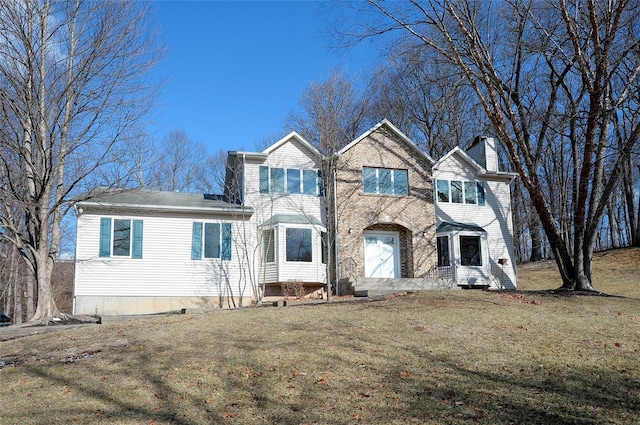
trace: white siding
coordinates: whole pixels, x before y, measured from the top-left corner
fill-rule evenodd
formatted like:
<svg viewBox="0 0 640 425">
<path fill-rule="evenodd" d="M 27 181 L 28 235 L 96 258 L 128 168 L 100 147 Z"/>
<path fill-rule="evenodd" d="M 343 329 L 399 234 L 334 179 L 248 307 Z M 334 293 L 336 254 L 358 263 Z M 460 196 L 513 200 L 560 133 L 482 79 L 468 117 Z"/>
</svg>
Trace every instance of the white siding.
<svg viewBox="0 0 640 425">
<path fill-rule="evenodd" d="M 246 203 L 254 208 L 256 212 L 251 219 L 251 224 L 255 229 L 262 230 L 261 226 L 265 221 L 278 214 L 298 215 L 304 217 L 308 217 L 309 222 L 304 224 L 290 224 L 282 223 L 276 226 L 275 233 L 276 242 L 275 263 L 263 265 L 259 279 L 268 283 L 284 282 L 292 280 L 306 282 L 324 282 L 326 278 L 326 267 L 321 261 L 321 244 L 320 229 L 311 225 L 312 217 L 325 224 L 325 210 L 323 197 L 303 194 L 289 194 L 259 193 L 259 186 L 260 181 L 259 170 L 261 166 L 280 168 L 293 168 L 307 170 L 318 170 L 321 165 L 315 153 L 294 138 L 270 152 L 268 158 L 263 163 L 247 162 L 245 169 L 245 183 Z M 313 239 L 313 259 L 311 263 L 286 261 L 286 227 L 303 227 L 312 229 Z"/>
<path fill-rule="evenodd" d="M 215 220 L 190 217 L 146 216 L 141 217 L 119 216 L 108 216 L 114 218 L 133 218 L 143 220 L 143 240 L 142 259 L 111 257 L 99 257 L 100 223 L 101 215 L 83 214 L 78 217 L 78 233 L 76 255 L 75 296 L 195 296 L 208 297 L 228 294 L 230 290 L 236 296 L 251 296 L 251 285 L 242 277 L 240 263 L 243 259 L 238 252 L 238 235 L 242 227 L 242 222 L 233 223 L 232 231 L 232 260 L 209 259 L 191 260 L 192 225 L 193 221 L 212 222 L 230 222 L 226 220 Z"/>
<path fill-rule="evenodd" d="M 513 246 L 513 235 L 510 190 L 510 184 L 505 180 L 490 180 L 484 175 L 477 176 L 473 170 L 466 165 L 466 161 L 460 160 L 457 155 L 452 155 L 440 164 L 437 170 L 433 172 L 434 180 L 445 180 L 478 181 L 483 182 L 485 193 L 485 205 L 436 202 L 436 219 L 438 224 L 442 222 L 455 222 L 475 225 L 483 228 L 487 233 L 486 245 L 484 248 L 489 250 L 483 254 L 484 261 L 488 260 L 488 267 L 504 270 L 505 276 L 504 281 L 505 287 L 515 287 L 516 279 Z M 502 258 L 508 259 L 508 263 L 504 267 L 497 265 L 498 260 Z M 455 252 L 456 256 L 459 256 L 459 252 Z M 501 275 L 496 277 L 501 279 Z"/>
</svg>

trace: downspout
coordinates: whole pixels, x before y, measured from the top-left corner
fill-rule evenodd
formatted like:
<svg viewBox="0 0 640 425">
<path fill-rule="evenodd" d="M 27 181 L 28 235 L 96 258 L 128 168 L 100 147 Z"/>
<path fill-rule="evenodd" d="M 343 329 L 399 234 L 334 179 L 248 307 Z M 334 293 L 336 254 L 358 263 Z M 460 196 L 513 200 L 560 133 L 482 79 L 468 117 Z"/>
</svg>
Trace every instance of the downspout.
<svg viewBox="0 0 640 425">
<path fill-rule="evenodd" d="M 77 274 L 75 269 L 77 262 L 77 255 L 78 233 L 78 224 L 77 226 L 79 215 L 81 214 L 80 210 L 74 202 L 73 208 L 76 214 L 76 240 L 75 244 L 74 263 L 74 278 L 72 304 L 72 315 L 76 314 L 76 293 L 77 283 L 76 285 L 77 278 Z"/>
<path fill-rule="evenodd" d="M 337 195 L 336 191 L 337 185 L 336 167 L 334 166 L 332 171 L 333 195 L 333 203 L 334 237 L 334 264 L 336 280 L 336 295 L 339 296 L 340 295 L 339 286 L 340 279 L 339 270 L 339 262 L 338 260 L 339 256 L 338 231 L 337 208 Z"/>
</svg>

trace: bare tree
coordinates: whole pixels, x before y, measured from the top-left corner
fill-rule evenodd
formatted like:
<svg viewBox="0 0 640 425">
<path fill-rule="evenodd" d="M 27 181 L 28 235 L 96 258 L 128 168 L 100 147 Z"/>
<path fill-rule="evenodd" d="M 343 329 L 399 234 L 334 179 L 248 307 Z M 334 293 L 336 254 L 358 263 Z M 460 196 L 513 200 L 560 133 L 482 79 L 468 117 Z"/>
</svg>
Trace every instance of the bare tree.
<svg viewBox="0 0 640 425">
<path fill-rule="evenodd" d="M 53 264 L 59 254 L 62 220 L 74 195 L 96 185 L 96 176 L 108 175 L 105 171 L 118 166 L 118 158 L 139 138 L 142 117 L 149 111 L 156 84 L 146 77 L 161 56 L 154 32 L 150 26 L 149 3 L 131 1 L 103 2 L 79 0 L 26 0 L 0 2 L 0 116 L 1 126 L 0 167 L 2 238 L 17 247 L 37 285 L 37 307 L 32 320 L 46 322 L 61 315 L 55 302 L 51 282 Z"/>
<path fill-rule="evenodd" d="M 301 96 L 299 112 L 290 114 L 285 122 L 288 127 L 299 132 L 302 136 L 316 147 L 323 157 L 322 170 L 322 175 L 327 227 L 327 248 L 329 253 L 327 261 L 327 275 L 329 280 L 328 297 L 332 293 L 331 285 L 337 278 L 335 247 L 336 236 L 335 193 L 334 181 L 337 161 L 336 155 L 340 149 L 356 138 L 366 124 L 367 109 L 370 102 L 366 95 L 360 95 L 353 81 L 346 75 L 338 71 L 334 71 L 325 82 L 310 84 Z"/>
<path fill-rule="evenodd" d="M 207 154 L 206 147 L 200 143 L 196 142 L 189 138 L 185 130 L 172 130 L 162 140 L 158 149 L 158 157 L 155 161 L 148 186 L 160 190 L 184 192 L 189 191 L 194 191 L 201 173 L 202 160 Z"/>
<path fill-rule="evenodd" d="M 477 112 L 481 109 L 464 76 L 454 67 L 438 58 L 432 51 L 419 46 L 407 44 L 406 48 L 396 50 L 390 55 L 388 64 L 384 66 L 377 72 L 371 85 L 374 95 L 371 112 L 376 123 L 385 118 L 390 120 L 419 146 L 434 158 L 439 158 L 456 146 L 462 146 L 484 131 L 483 125 L 487 122 L 485 117 Z"/>
<path fill-rule="evenodd" d="M 617 144 L 611 137 L 612 119 L 638 84 L 640 33 L 638 16 L 640 5 L 634 1 L 537 2 L 517 1 L 496 3 L 479 1 L 416 1 L 386 3 L 370 0 L 359 11 L 359 20 L 365 22 L 360 33 L 356 34 L 360 39 L 398 31 L 419 45 L 432 50 L 462 73 L 473 89 L 492 125 L 494 131 L 506 148 L 512 165 L 519 174 L 539 217 L 566 289 L 592 290 L 591 262 L 594 243 L 610 194 L 617 184 L 624 163 L 638 139 L 640 122 L 633 123 L 629 138 Z M 548 149 L 557 143 L 567 146 L 561 166 L 570 173 L 567 187 L 550 187 L 539 166 L 541 160 L 548 160 Z M 566 223 L 559 224 L 551 202 L 560 190 L 565 193 L 571 189 L 559 209 L 567 212 Z"/>
</svg>

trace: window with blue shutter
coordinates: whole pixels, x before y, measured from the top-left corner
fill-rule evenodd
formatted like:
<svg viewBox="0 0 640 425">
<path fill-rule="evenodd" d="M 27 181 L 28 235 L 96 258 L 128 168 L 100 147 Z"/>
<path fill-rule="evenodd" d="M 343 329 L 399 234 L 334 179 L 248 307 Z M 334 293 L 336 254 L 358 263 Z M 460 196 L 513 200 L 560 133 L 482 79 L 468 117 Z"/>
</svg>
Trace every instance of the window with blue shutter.
<svg viewBox="0 0 640 425">
<path fill-rule="evenodd" d="M 192 251 L 191 258 L 194 260 L 200 260 L 202 257 L 202 228 L 203 222 L 194 222 L 192 232 Z"/>
<path fill-rule="evenodd" d="M 100 238 L 99 257 L 109 257 L 111 254 L 111 218 L 101 218 L 100 225 Z"/>
<path fill-rule="evenodd" d="M 129 257 L 137 259 L 142 259 L 143 220 L 115 219 L 103 217 L 100 221 L 100 236 L 99 257 Z"/>
<path fill-rule="evenodd" d="M 232 227 L 231 223 L 210 223 L 194 222 L 192 236 L 192 259 L 197 260 L 213 258 L 218 258 L 224 260 L 230 260 L 232 255 Z"/>
<path fill-rule="evenodd" d="M 485 205 L 485 195 L 484 186 L 483 182 L 477 182 L 478 203 L 478 205 L 483 206 Z"/>
</svg>

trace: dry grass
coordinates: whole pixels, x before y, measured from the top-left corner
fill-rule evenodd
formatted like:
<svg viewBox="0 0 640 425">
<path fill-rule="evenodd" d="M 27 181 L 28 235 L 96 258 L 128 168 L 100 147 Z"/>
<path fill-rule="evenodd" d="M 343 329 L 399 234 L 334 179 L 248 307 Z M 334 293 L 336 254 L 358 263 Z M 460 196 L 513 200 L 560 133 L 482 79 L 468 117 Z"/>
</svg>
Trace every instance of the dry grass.
<svg viewBox="0 0 640 425">
<path fill-rule="evenodd" d="M 593 283 L 595 289 L 613 295 L 617 295 L 640 299 L 640 248 L 631 248 L 629 249 L 620 249 L 607 251 L 594 254 L 593 271 Z M 518 288 L 525 291 L 554 289 L 560 287 L 562 283 L 557 269 L 553 260 L 542 261 L 542 262 L 525 264 L 518 267 Z"/>
<path fill-rule="evenodd" d="M 276 424 L 403 424 L 407 423 L 448 424 L 640 424 L 640 298 L 567 296 L 471 291 L 449 291 L 400 296 L 378 301 L 272 308 L 259 308 L 121 321 L 0 342 L 0 357 L 6 365 L 0 372 L 0 424 L 82 423 L 151 424 L 271 423 Z M 610 282 L 602 277 L 597 289 L 624 287 L 622 276 L 637 275 L 638 265 L 630 260 Z M 526 289 L 553 288 L 552 279 L 537 287 L 524 269 L 519 275 Z M 639 281 L 630 278 L 627 284 L 636 292 Z M 530 273 L 546 276 L 541 268 Z"/>
</svg>

